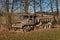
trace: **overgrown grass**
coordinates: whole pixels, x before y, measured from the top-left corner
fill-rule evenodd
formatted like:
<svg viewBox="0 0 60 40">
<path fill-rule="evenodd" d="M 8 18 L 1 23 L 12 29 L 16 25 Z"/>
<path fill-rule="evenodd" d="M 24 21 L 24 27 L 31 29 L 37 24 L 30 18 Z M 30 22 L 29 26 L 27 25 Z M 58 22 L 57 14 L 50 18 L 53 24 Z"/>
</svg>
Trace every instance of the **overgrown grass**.
<svg viewBox="0 0 60 40">
<path fill-rule="evenodd" d="M 0 32 L 0 40 L 60 40 L 60 29 L 52 29 L 47 31 L 46 30 L 38 32 L 29 32 L 23 33 L 19 33 L 11 32 L 13 33 L 9 32 L 2 32 L 4 33 Z"/>
</svg>

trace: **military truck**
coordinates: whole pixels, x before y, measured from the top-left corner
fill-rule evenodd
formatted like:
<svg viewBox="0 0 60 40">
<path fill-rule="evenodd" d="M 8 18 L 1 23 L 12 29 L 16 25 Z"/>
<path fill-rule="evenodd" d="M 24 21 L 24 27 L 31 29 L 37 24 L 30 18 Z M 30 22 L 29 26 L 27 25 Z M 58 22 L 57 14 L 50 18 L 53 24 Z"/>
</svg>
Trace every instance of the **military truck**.
<svg viewBox="0 0 60 40">
<path fill-rule="evenodd" d="M 12 29 L 16 31 L 17 30 L 23 29 L 21 30 L 25 31 L 29 31 L 34 30 L 35 27 L 38 27 L 43 26 L 40 28 L 47 28 L 45 26 L 47 25 L 48 26 L 52 23 L 53 19 L 51 16 L 50 18 L 43 16 L 45 17 L 41 17 L 37 15 L 35 15 L 23 14 L 24 15 L 20 15 L 20 20 L 19 20 L 14 24 L 11 25 L 13 26 L 9 28 Z"/>
<path fill-rule="evenodd" d="M 39 25 L 39 19 L 37 19 L 38 16 L 26 14 L 22 14 L 24 15 L 20 15 L 20 20 L 17 20 L 17 22 L 11 25 L 13 26 L 9 28 L 12 29 L 16 31 L 17 30 L 23 29 L 21 30 L 25 31 L 29 31 L 34 30 L 34 28 L 38 23 Z"/>
</svg>

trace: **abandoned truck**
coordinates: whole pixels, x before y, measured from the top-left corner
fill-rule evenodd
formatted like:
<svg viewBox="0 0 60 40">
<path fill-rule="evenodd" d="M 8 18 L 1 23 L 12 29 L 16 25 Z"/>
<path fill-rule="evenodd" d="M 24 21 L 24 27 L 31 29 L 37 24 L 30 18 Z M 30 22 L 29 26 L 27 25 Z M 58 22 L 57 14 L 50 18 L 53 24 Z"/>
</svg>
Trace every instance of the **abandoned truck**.
<svg viewBox="0 0 60 40">
<path fill-rule="evenodd" d="M 50 25 L 51 23 L 49 23 L 49 21 L 46 22 L 46 20 L 45 19 L 41 19 L 39 16 L 35 16 L 35 15 L 28 15 L 28 14 L 27 15 L 25 14 L 25 15 L 22 15 L 20 16 L 20 20 L 16 22 L 15 24 L 12 24 L 12 27 L 9 28 L 15 30 L 15 31 L 19 29 L 19 30 L 22 29 L 23 31 L 31 31 L 31 30 L 34 30 L 35 27 L 37 27 L 37 26 L 40 27 L 40 26 L 43 26 L 42 28 L 44 28 L 44 26 L 46 26 L 46 25 Z M 51 21 L 51 20 L 50 21 Z"/>
</svg>

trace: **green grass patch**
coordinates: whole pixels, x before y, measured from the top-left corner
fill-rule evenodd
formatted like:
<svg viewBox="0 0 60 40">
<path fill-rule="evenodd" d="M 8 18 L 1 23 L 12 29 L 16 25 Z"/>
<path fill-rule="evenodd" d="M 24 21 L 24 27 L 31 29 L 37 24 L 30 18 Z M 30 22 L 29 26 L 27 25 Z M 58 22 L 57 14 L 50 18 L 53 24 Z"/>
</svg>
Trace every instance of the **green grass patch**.
<svg viewBox="0 0 60 40">
<path fill-rule="evenodd" d="M 4 33 L 0 32 L 0 40 L 60 40 L 60 29 L 52 29 L 50 30 L 46 30 L 38 32 L 29 32 L 23 33 L 19 33 L 11 32 L 13 33 L 10 32 L 5 32 L 7 33 L 2 32 Z"/>
</svg>

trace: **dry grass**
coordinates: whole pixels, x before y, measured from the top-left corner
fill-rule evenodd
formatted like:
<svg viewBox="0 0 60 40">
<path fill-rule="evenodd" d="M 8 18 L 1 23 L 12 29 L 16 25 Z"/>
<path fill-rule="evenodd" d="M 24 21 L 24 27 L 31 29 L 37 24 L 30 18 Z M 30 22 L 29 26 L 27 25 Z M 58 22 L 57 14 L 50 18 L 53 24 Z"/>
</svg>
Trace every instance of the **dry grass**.
<svg viewBox="0 0 60 40">
<path fill-rule="evenodd" d="M 0 32 L 0 40 L 60 40 L 60 29 L 52 29 L 48 30 L 43 30 L 38 32 L 34 31 L 36 32 L 27 32 L 23 33 L 19 32 L 15 33 L 17 32 Z"/>
</svg>

